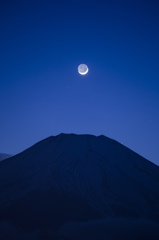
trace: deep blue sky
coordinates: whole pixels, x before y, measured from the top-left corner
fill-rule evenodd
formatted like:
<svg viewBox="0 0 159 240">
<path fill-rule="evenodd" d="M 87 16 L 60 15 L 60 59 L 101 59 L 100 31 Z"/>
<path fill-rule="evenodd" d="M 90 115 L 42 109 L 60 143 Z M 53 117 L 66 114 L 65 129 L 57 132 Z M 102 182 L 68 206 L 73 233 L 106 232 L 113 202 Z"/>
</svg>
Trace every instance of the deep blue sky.
<svg viewBox="0 0 159 240">
<path fill-rule="evenodd" d="M 27 1 L 1 1 L 0 6 L 0 137 L 0 152 L 15 154 L 27 148 L 38 141 L 51 135 L 56 135 L 62 132 L 67 133 L 85 133 L 97 135 L 103 134 L 120 142 L 151 161 L 159 165 L 159 14 L 159 2 L 151 0 L 147 1 L 120 1 L 115 0 L 107 1 L 96 0 L 86 1 L 67 0 L 59 1 Z M 77 68 L 82 62 L 89 66 L 89 73 L 85 76 L 78 75 Z"/>
</svg>

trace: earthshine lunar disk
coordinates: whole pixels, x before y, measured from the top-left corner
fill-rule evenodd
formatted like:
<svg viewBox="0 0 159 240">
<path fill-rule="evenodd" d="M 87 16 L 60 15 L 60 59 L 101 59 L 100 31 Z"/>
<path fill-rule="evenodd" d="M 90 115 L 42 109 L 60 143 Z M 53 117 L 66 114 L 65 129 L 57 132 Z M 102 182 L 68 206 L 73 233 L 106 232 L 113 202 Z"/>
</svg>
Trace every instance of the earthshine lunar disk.
<svg viewBox="0 0 159 240">
<path fill-rule="evenodd" d="M 79 74 L 83 75 L 87 74 L 89 69 L 88 68 L 86 64 L 81 64 L 78 66 L 78 70 Z"/>
</svg>

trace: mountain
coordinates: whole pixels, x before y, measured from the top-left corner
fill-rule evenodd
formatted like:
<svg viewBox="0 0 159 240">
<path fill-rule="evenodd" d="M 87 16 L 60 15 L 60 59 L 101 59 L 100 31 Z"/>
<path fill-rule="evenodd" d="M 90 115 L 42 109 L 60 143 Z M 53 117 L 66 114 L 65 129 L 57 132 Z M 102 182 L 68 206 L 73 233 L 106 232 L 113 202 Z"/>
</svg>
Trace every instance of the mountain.
<svg viewBox="0 0 159 240">
<path fill-rule="evenodd" d="M 11 155 L 2 153 L 0 153 L 0 161 L 1 161 L 10 157 L 11 157 Z"/>
<path fill-rule="evenodd" d="M 159 167 L 117 142 L 102 135 L 98 137 L 91 135 L 61 134 L 56 136 L 52 136 L 39 142 L 23 152 L 8 159 L 0 163 L 0 219 L 1 223 L 10 224 L 7 228 L 14 227 L 25 233 L 29 233 L 39 231 L 39 239 L 48 239 L 45 233 L 51 230 L 52 234 L 56 234 L 57 230 L 64 224 L 70 221 L 85 222 L 100 219 L 116 218 L 135 219 L 145 219 L 159 223 L 159 207 L 158 203 L 159 197 Z"/>
</svg>

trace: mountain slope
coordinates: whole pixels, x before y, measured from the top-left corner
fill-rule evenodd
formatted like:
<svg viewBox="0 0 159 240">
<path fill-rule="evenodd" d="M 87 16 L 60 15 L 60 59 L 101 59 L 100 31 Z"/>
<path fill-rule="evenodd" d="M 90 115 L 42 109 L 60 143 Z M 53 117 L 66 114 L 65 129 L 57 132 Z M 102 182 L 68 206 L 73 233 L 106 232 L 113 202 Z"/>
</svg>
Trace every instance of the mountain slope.
<svg viewBox="0 0 159 240">
<path fill-rule="evenodd" d="M 0 163 L 0 220 L 13 222 L 17 226 L 29 231 L 39 228 L 45 225 L 45 227 L 53 225 L 57 228 L 63 223 L 71 220 L 78 221 L 82 221 L 95 219 L 103 217 L 147 218 L 159 222 L 159 208 L 158 204 L 159 194 L 159 167 L 117 142 L 104 136 L 97 137 L 90 135 L 61 134 L 54 137 L 50 137 L 38 143 L 21 153 Z"/>
<path fill-rule="evenodd" d="M 1 161 L 10 157 L 11 157 L 11 155 L 2 153 L 0 153 L 0 161 Z"/>
</svg>

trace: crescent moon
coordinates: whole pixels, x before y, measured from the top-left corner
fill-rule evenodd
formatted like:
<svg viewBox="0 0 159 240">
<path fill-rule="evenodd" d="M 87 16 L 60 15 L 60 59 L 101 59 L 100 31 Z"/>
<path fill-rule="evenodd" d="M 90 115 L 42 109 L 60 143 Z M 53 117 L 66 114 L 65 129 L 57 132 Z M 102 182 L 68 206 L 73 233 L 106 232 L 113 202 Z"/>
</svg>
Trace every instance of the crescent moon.
<svg viewBox="0 0 159 240">
<path fill-rule="evenodd" d="M 84 75 L 86 75 L 87 74 L 89 70 L 86 64 L 81 64 L 78 66 L 78 70 L 79 74 Z"/>
</svg>

